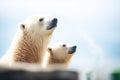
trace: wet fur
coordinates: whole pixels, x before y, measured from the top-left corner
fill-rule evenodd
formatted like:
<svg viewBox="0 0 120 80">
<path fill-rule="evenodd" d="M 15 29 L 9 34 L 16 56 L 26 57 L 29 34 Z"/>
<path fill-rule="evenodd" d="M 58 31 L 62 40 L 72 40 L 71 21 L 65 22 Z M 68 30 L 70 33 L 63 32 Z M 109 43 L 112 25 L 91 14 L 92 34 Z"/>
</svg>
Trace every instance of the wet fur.
<svg viewBox="0 0 120 80">
<path fill-rule="evenodd" d="M 41 37 L 37 42 L 37 45 L 34 39 L 27 33 L 23 33 L 23 37 L 22 35 L 21 40 L 19 40 L 19 41 L 14 52 L 13 59 L 14 57 L 14 61 L 22 62 L 33 63 L 40 63 L 41 61 L 41 57 L 43 56 L 39 56 L 42 54 L 42 50 L 43 44 L 42 45 L 43 41 Z"/>
</svg>

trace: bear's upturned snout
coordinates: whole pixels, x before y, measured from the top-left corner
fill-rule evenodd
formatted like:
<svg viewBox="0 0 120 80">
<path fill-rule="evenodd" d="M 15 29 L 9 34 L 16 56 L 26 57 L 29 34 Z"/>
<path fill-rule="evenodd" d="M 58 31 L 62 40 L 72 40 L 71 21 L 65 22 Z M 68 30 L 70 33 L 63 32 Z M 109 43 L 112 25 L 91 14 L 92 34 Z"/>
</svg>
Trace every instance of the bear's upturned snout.
<svg viewBox="0 0 120 80">
<path fill-rule="evenodd" d="M 71 47 L 74 49 L 75 49 L 78 47 L 76 46 Z"/>
<path fill-rule="evenodd" d="M 49 30 L 55 28 L 57 26 L 57 22 L 58 22 L 57 18 L 53 18 L 50 23 L 48 27 L 47 25 L 47 30 Z"/>
<path fill-rule="evenodd" d="M 57 24 L 57 18 L 53 18 L 52 22 L 56 24 Z"/>
<path fill-rule="evenodd" d="M 76 52 L 76 50 L 77 46 L 73 46 L 73 48 L 72 46 L 68 52 L 70 54 L 72 54 Z"/>
</svg>

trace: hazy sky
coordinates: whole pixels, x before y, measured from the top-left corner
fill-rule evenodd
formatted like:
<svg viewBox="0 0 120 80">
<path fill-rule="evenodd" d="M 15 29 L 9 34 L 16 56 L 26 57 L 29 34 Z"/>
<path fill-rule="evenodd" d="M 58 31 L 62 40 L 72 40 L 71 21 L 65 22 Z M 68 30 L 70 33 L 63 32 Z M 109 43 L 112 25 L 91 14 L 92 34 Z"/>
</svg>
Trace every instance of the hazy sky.
<svg viewBox="0 0 120 80">
<path fill-rule="evenodd" d="M 55 31 L 53 37 L 52 37 L 50 45 L 52 45 L 59 42 L 66 42 L 68 43 L 77 45 L 77 51 L 73 57 L 70 66 L 73 67 L 81 68 L 86 67 L 94 67 L 96 63 L 102 64 L 106 64 L 108 66 L 113 67 L 120 66 L 120 36 L 119 38 L 120 32 L 120 1 L 118 0 L 18 0 L 0 0 L 0 56 L 2 56 L 6 51 L 8 49 L 16 31 L 19 23 L 22 23 L 23 20 L 29 16 L 37 14 L 45 14 L 50 15 L 53 17 L 57 17 L 58 19 L 58 26 Z"/>
</svg>

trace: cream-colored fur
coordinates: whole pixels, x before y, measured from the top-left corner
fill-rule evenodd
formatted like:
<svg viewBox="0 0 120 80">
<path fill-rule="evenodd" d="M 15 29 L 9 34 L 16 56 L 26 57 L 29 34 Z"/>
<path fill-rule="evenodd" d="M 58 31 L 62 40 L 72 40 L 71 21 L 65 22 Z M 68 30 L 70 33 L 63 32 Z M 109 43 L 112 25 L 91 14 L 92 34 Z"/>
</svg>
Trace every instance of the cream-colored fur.
<svg viewBox="0 0 120 80">
<path fill-rule="evenodd" d="M 10 64 L 16 62 L 34 63 L 41 63 L 44 56 L 44 54 L 47 48 L 47 46 L 51 38 L 53 32 L 55 28 L 55 27 L 52 28 L 48 30 L 47 27 L 51 25 L 50 24 L 53 19 L 53 18 L 48 17 L 44 16 L 32 16 L 28 18 L 21 24 L 20 24 L 17 32 L 11 46 L 7 52 L 3 57 L 1 60 L 1 63 L 8 62 Z"/>
<path fill-rule="evenodd" d="M 67 44 L 59 44 L 52 47 L 49 47 L 46 53 L 46 58 L 44 60 L 44 66 L 42 67 L 46 67 L 50 65 L 61 64 L 67 67 L 70 62 L 71 59 L 74 54 L 73 53 L 75 53 L 76 49 L 75 47 L 75 51 L 72 53 L 70 55 L 69 51 L 73 48 L 71 47 L 74 47 Z M 46 63 L 45 64 L 45 62 L 46 62 Z"/>
</svg>

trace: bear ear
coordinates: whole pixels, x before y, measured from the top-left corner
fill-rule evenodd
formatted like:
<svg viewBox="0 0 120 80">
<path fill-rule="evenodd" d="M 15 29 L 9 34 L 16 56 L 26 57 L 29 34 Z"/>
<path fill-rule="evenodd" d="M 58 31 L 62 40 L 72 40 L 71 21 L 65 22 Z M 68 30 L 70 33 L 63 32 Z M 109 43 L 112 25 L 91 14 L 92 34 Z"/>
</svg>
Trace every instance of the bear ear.
<svg viewBox="0 0 120 80">
<path fill-rule="evenodd" d="M 25 28 L 25 24 L 21 24 L 19 25 L 22 30 L 26 29 Z"/>
<path fill-rule="evenodd" d="M 52 50 L 52 48 L 48 48 L 48 53 L 49 51 L 50 55 L 53 55 Z"/>
</svg>

